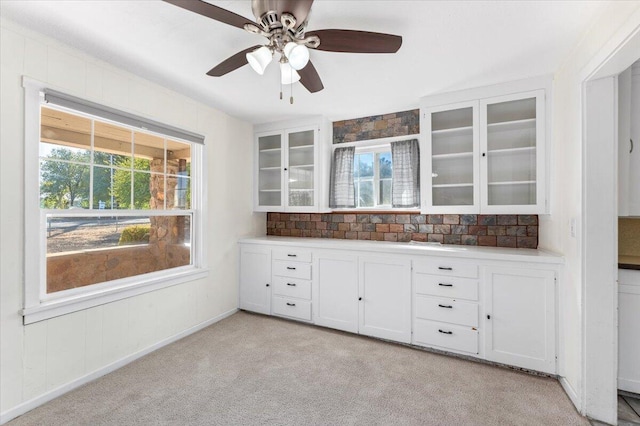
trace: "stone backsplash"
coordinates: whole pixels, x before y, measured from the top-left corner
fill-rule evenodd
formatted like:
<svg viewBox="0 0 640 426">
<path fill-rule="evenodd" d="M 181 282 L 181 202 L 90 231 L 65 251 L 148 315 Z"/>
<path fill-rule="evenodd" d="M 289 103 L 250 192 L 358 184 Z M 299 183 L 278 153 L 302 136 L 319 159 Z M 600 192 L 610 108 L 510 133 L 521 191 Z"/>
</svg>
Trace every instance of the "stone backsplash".
<svg viewBox="0 0 640 426">
<path fill-rule="evenodd" d="M 419 134 L 420 130 L 419 123 L 419 109 L 413 110 L 346 120 L 333 122 L 333 144 L 399 136 L 412 135 Z"/>
<path fill-rule="evenodd" d="M 442 214 L 430 215 L 414 213 L 313 213 L 309 214 L 297 213 L 267 213 L 267 235 L 301 237 L 349 239 L 401 242 L 418 241 L 439 242 L 445 244 L 523 248 L 538 248 L 538 215 L 474 215 Z"/>
</svg>

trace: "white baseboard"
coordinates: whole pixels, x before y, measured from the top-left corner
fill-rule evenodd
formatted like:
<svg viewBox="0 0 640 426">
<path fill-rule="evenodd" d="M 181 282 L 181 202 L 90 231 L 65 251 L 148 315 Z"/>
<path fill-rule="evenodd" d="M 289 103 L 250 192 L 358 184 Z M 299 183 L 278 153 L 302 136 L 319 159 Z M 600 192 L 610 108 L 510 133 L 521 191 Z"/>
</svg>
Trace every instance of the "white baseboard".
<svg viewBox="0 0 640 426">
<path fill-rule="evenodd" d="M 618 388 L 621 390 L 634 393 L 640 393 L 640 381 L 635 380 L 618 378 Z"/>
<path fill-rule="evenodd" d="M 236 313 L 239 309 L 235 308 L 233 309 L 163 340 L 151 346 L 123 358 L 56 388 L 30 400 L 24 402 L 15 407 L 4 412 L 0 413 L 0 425 L 4 424 L 17 417 L 68 392 L 116 370 L 158 349 L 194 333 Z"/>
<path fill-rule="evenodd" d="M 565 377 L 559 377 L 559 381 L 565 392 L 567 394 L 579 413 L 584 416 L 584 412 L 582 402 L 578 394 L 573 387 L 567 380 Z"/>
</svg>

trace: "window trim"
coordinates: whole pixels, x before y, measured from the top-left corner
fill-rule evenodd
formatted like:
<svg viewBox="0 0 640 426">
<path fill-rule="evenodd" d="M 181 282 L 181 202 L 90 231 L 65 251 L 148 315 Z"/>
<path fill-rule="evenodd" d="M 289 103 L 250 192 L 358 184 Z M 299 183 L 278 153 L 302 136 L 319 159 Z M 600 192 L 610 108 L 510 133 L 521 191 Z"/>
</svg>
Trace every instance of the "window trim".
<svg viewBox="0 0 640 426">
<path fill-rule="evenodd" d="M 410 134 L 406 135 L 382 138 L 334 144 L 332 145 L 331 158 L 333 158 L 333 151 L 337 148 L 354 146 L 356 149 L 355 155 L 365 152 L 384 152 L 391 151 L 391 142 L 403 141 L 410 139 L 417 139 L 421 146 L 421 139 L 420 134 Z M 332 212 L 345 213 L 349 212 L 358 213 L 376 212 L 377 213 L 382 212 L 399 213 L 406 212 L 410 213 L 415 212 L 420 212 L 420 207 L 408 208 L 395 208 L 390 205 L 379 205 L 381 206 L 367 207 L 339 208 L 330 209 Z M 374 179 L 374 190 L 376 190 L 376 185 Z"/>
<path fill-rule="evenodd" d="M 207 191 L 206 152 L 203 144 L 191 141 L 192 165 L 192 205 L 190 211 L 192 215 L 192 265 L 168 269 L 106 282 L 75 289 L 64 291 L 59 295 L 43 298 L 41 292 L 46 275 L 46 263 L 43 257 L 46 246 L 46 222 L 41 216 L 47 213 L 40 210 L 39 178 L 40 105 L 42 93 L 48 89 L 63 93 L 60 89 L 48 84 L 23 76 L 24 100 L 24 158 L 25 168 L 24 183 L 25 187 L 24 206 L 24 307 L 21 311 L 25 325 L 167 287 L 208 277 L 205 236 L 207 216 L 205 198 Z M 95 215 L 102 211 L 96 210 L 86 210 L 76 215 Z M 126 114 L 130 113 L 104 104 L 106 109 L 119 110 Z M 119 210 L 119 213 L 128 211 L 139 215 L 139 210 Z M 143 214 L 154 215 L 153 210 L 145 210 Z M 177 209 L 176 214 L 183 212 Z M 65 209 L 64 214 L 70 215 Z M 165 214 L 171 211 L 163 210 Z"/>
</svg>

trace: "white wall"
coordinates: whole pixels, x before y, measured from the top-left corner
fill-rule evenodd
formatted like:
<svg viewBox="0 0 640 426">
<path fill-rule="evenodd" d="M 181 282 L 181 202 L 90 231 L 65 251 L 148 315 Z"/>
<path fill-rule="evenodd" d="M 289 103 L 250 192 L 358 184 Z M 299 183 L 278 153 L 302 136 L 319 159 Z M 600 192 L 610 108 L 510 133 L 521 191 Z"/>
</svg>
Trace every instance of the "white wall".
<svg viewBox="0 0 640 426">
<path fill-rule="evenodd" d="M 591 413 L 584 405 L 586 398 L 583 380 L 584 371 L 583 324 L 585 313 L 583 309 L 582 242 L 580 236 L 581 229 L 583 181 L 582 159 L 583 155 L 582 84 L 595 57 L 605 58 L 614 52 L 621 40 L 620 30 L 624 28 L 629 32 L 640 24 L 640 2 L 611 2 L 603 11 L 555 75 L 553 113 L 553 143 L 551 179 L 552 185 L 551 191 L 552 215 L 541 217 L 539 246 L 564 254 L 566 261 L 565 273 L 560 282 L 560 311 L 562 325 L 560 347 L 561 373 L 567 381 L 563 383 L 574 402 L 583 413 Z M 572 218 L 577 222 L 576 237 L 571 237 L 570 226 Z M 620 39 L 617 43 L 612 39 Z"/>
<path fill-rule="evenodd" d="M 237 306 L 237 237 L 245 235 L 260 235 L 265 233 L 265 215 L 252 213 L 252 126 L 176 93 L 60 44 L 6 20 L 0 22 L 1 35 L 0 104 L 0 219 L 0 409 L 3 419 L 29 405 L 29 401 L 47 394 L 62 386 L 202 323 L 234 310 Z M 208 278 L 179 285 L 26 326 L 18 312 L 23 304 L 24 250 L 24 128 L 24 106 L 21 79 L 24 75 L 61 88 L 76 96 L 83 97 L 205 135 L 208 181 L 206 230 Z"/>
</svg>

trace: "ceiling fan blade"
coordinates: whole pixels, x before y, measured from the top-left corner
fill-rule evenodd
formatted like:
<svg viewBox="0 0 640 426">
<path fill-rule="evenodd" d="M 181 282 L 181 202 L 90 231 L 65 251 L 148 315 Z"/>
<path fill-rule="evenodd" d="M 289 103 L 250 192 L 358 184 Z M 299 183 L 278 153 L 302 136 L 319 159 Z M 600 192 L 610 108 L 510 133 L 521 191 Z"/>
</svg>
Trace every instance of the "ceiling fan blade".
<svg viewBox="0 0 640 426">
<path fill-rule="evenodd" d="M 259 48 L 262 45 L 256 45 L 248 48 L 235 54 L 223 61 L 207 72 L 207 75 L 215 77 L 219 77 L 224 75 L 247 64 L 246 54 Z"/>
<path fill-rule="evenodd" d="M 201 0 L 163 0 L 166 2 L 180 7 L 193 12 L 212 19 L 243 29 L 245 24 L 250 24 L 255 25 L 255 22 L 249 20 L 239 15 L 227 10 Z"/>
<path fill-rule="evenodd" d="M 317 36 L 320 40 L 320 45 L 315 49 L 323 51 L 339 52 L 362 53 L 396 53 L 402 44 L 402 36 L 388 34 L 354 30 L 332 29 L 326 30 L 322 30 L 307 32 L 304 37 Z"/>
<path fill-rule="evenodd" d="M 309 61 L 305 67 L 297 71 L 300 76 L 300 82 L 310 93 L 314 93 L 322 90 L 324 87 L 320 78 L 313 64 Z"/>
</svg>

